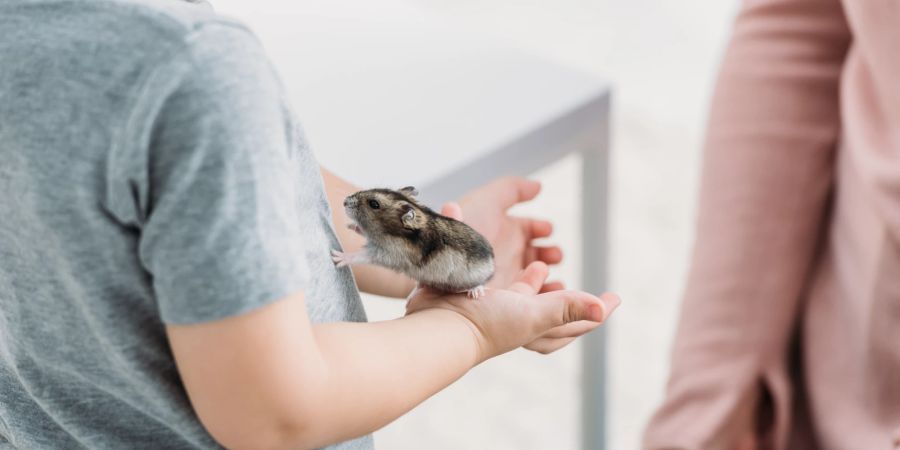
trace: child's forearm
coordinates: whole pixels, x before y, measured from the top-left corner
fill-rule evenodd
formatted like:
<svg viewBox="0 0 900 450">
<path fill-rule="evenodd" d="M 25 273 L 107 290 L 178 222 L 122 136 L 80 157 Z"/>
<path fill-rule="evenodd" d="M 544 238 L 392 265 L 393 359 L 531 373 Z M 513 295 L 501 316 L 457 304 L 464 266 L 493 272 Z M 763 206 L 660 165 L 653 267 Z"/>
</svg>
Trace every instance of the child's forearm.
<svg viewBox="0 0 900 450">
<path fill-rule="evenodd" d="M 332 211 L 332 220 L 335 227 L 335 231 L 345 252 L 352 252 L 361 249 L 365 242 L 364 238 L 347 228 L 349 221 L 343 210 L 343 201 L 345 197 L 359 190 L 357 187 L 340 178 L 323 168 L 321 170 L 328 201 Z M 362 265 L 351 268 L 358 286 L 363 292 L 390 297 L 403 298 L 410 293 L 414 286 L 414 281 L 403 275 L 378 266 L 370 265 Z"/>
<path fill-rule="evenodd" d="M 352 323 L 337 323 L 314 326 L 314 335 L 326 366 L 327 379 L 323 385 L 314 423 L 310 428 L 310 434 L 303 436 L 304 445 L 321 445 L 366 434 L 386 425 L 459 378 L 478 362 L 480 356 L 477 339 L 471 322 L 454 312 L 441 309 L 423 311 L 400 319 L 366 324 Z"/>
<path fill-rule="evenodd" d="M 404 275 L 379 266 L 371 265 L 358 265 L 351 268 L 355 280 L 360 291 L 380 296 L 397 298 L 402 299 L 408 296 L 415 286 L 415 282 Z"/>
<path fill-rule="evenodd" d="M 307 318 L 303 295 L 297 294 L 242 315 L 207 323 L 167 326 L 169 341 L 181 376 L 194 408 L 207 430 L 224 446 L 231 448 L 313 448 L 367 434 L 390 422 L 458 378 L 483 358 L 475 325 L 457 312 L 437 308 L 424 310 L 390 321 L 370 323 L 340 323 L 312 325 Z"/>
</svg>

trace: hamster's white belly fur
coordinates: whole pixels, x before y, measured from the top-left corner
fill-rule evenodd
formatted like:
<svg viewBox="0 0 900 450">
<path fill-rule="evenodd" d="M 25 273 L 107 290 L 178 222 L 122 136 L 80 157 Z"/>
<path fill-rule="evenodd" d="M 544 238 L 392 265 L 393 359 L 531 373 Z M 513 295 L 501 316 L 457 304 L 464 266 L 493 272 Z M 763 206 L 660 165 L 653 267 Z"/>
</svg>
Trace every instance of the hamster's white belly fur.
<svg viewBox="0 0 900 450">
<path fill-rule="evenodd" d="M 468 261 L 465 255 L 455 250 L 446 249 L 433 256 L 425 265 L 410 267 L 408 275 L 424 284 L 439 287 L 448 287 L 457 290 L 466 290 L 486 283 L 494 273 L 493 259 L 489 259 L 474 261 Z"/>
<path fill-rule="evenodd" d="M 485 284 L 492 276 L 494 272 L 494 263 L 492 258 L 473 260 L 467 258 L 465 254 L 455 249 L 445 248 L 432 255 L 425 264 L 414 264 L 400 245 L 383 247 L 379 246 L 369 246 L 367 250 L 371 262 L 384 266 L 403 273 L 423 284 L 436 288 L 456 292 L 467 290 Z"/>
</svg>

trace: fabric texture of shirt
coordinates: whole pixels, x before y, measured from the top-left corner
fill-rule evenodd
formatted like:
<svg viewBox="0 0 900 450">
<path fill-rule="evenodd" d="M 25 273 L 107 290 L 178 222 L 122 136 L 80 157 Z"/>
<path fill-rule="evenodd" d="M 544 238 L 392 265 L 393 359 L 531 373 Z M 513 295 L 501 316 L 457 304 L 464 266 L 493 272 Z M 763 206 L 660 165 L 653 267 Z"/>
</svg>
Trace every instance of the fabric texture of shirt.
<svg viewBox="0 0 900 450">
<path fill-rule="evenodd" d="M 244 313 L 302 290 L 313 322 L 365 321 L 365 315 L 350 270 L 334 268 L 329 251 L 338 247 L 317 163 L 289 109 L 282 86 L 256 38 L 240 23 L 217 16 L 208 5 L 168 0 L 6 0 L 0 3 L 0 445 L 21 448 L 218 448 L 197 419 L 181 383 L 165 334 L 165 325 L 212 321 Z M 332 447 L 363 450 L 372 447 L 370 436 Z"/>
<path fill-rule="evenodd" d="M 644 443 L 650 449 L 734 449 L 754 441 L 762 449 L 900 449 L 900 4 L 892 0 L 747 0 L 736 21 L 732 41 L 725 56 L 712 109 L 706 145 L 697 239 L 677 337 L 666 399 L 648 426 Z"/>
</svg>

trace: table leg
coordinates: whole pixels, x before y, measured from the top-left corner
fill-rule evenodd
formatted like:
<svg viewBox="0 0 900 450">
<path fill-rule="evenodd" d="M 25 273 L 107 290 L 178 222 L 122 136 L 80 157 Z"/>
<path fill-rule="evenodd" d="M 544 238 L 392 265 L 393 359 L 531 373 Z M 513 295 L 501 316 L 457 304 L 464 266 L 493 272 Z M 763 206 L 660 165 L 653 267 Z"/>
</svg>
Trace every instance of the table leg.
<svg viewBox="0 0 900 450">
<path fill-rule="evenodd" d="M 597 294 L 607 290 L 607 246 L 608 226 L 607 219 L 609 140 L 609 105 L 608 103 L 601 122 L 581 150 L 583 157 L 582 188 L 582 289 Z M 606 365 L 607 335 L 605 325 L 582 338 L 583 357 L 582 378 L 583 389 L 582 402 L 582 450 L 603 450 L 606 446 L 606 390 L 607 380 Z"/>
</svg>

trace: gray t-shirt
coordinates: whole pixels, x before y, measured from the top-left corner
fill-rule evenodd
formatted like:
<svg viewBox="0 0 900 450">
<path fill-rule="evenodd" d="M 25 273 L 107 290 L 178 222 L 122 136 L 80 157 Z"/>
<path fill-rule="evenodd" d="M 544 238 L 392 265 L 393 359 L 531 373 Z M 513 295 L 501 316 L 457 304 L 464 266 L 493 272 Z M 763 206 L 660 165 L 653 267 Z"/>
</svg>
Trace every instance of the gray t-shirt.
<svg viewBox="0 0 900 450">
<path fill-rule="evenodd" d="M 302 290 L 313 322 L 366 320 L 350 271 L 333 267 L 328 251 L 338 247 L 317 164 L 288 108 L 283 88 L 255 37 L 241 24 L 216 16 L 208 5 L 168 0 L 3 0 L 0 4 L 0 448 L 218 448 L 198 421 L 181 384 L 164 332 L 164 324 L 185 324 L 216 320 L 246 312 Z M 372 448 L 370 436 L 336 446 L 355 449 Z"/>
</svg>

